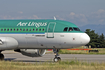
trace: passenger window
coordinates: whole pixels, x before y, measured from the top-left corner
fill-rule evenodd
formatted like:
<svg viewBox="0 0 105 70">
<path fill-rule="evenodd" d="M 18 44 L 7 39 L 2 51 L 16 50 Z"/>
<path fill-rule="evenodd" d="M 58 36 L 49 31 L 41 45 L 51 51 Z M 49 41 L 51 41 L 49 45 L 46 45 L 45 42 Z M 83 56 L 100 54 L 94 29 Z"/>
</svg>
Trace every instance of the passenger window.
<svg viewBox="0 0 105 70">
<path fill-rule="evenodd" d="M 68 29 L 68 27 L 65 27 L 63 31 L 67 31 Z"/>
<path fill-rule="evenodd" d="M 41 29 L 38 30 L 41 31 Z"/>
<path fill-rule="evenodd" d="M 18 32 L 18 29 L 17 30 Z"/>
<path fill-rule="evenodd" d="M 6 30 L 9 31 L 9 29 Z"/>
<path fill-rule="evenodd" d="M 28 29 L 25 30 L 28 31 Z"/>
<path fill-rule="evenodd" d="M 44 31 L 44 30 L 45 29 L 41 30 Z"/>
<path fill-rule="evenodd" d="M 72 26 L 71 28 L 70 26 L 68 31 L 73 31 Z"/>
<path fill-rule="evenodd" d="M 25 29 L 22 30 L 25 31 Z"/>
<path fill-rule="evenodd" d="M 28 30 L 31 31 L 31 29 Z"/>
<path fill-rule="evenodd" d="M 33 31 L 35 30 L 34 28 Z"/>
<path fill-rule="evenodd" d="M 38 29 L 35 30 L 38 31 Z"/>
<path fill-rule="evenodd" d="M 19 30 L 22 31 L 22 29 Z"/>
<path fill-rule="evenodd" d="M 9 30 L 12 31 L 12 29 Z"/>
<path fill-rule="evenodd" d="M 6 29 L 3 30 L 6 31 Z"/>
<path fill-rule="evenodd" d="M 15 29 L 14 30 L 15 32 Z"/>
</svg>

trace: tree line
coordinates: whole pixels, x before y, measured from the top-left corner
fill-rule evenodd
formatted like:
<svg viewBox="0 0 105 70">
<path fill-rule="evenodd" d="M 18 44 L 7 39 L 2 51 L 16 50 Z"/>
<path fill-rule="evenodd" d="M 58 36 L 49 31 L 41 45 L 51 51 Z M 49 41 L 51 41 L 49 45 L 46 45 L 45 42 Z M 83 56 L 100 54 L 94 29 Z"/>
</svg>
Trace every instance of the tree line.
<svg viewBox="0 0 105 70">
<path fill-rule="evenodd" d="M 91 48 L 105 48 L 105 37 L 103 33 L 100 35 L 97 33 L 95 33 L 95 30 L 87 29 L 86 29 L 85 33 L 87 33 L 90 37 L 90 42 L 85 46 L 91 46 Z"/>
</svg>

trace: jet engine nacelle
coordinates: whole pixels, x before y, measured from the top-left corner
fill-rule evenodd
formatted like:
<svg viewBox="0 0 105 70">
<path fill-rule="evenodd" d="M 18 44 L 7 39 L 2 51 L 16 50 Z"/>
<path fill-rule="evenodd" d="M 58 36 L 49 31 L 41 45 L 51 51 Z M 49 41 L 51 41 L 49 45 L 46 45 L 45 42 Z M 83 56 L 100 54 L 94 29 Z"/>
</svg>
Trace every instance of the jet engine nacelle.
<svg viewBox="0 0 105 70">
<path fill-rule="evenodd" d="M 23 55 L 31 57 L 39 57 L 43 56 L 46 52 L 46 50 L 44 49 L 19 49 L 14 51 L 19 52 Z"/>
</svg>

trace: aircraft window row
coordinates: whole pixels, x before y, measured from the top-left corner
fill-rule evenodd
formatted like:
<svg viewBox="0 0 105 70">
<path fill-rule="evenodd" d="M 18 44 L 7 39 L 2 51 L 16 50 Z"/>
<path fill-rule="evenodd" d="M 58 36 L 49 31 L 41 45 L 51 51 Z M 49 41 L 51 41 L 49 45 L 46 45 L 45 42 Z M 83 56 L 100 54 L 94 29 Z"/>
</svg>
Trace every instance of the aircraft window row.
<svg viewBox="0 0 105 70">
<path fill-rule="evenodd" d="M 45 31 L 45 29 L 20 29 L 22 28 L 18 29 L 19 28 L 15 29 L 17 28 L 12 29 L 14 28 L 10 29 L 1 29 L 1 31 Z"/>
<path fill-rule="evenodd" d="M 76 31 L 80 31 L 80 29 L 75 27 L 71 28 L 73 27 L 65 27 L 63 31 L 74 31 L 72 30 Z"/>
</svg>

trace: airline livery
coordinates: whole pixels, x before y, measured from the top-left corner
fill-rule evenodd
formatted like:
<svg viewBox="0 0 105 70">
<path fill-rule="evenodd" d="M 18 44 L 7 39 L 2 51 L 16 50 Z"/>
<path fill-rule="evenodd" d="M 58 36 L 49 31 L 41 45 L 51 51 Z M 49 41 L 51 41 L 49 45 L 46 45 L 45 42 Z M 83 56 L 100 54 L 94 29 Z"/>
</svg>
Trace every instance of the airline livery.
<svg viewBox="0 0 105 70">
<path fill-rule="evenodd" d="M 89 43 L 90 39 L 90 37 L 85 33 L 81 31 L 80 30 L 76 25 L 70 22 L 58 20 L 0 20 L 0 59 L 3 60 L 4 58 L 4 54 L 3 56 L 2 51 L 7 50 L 15 50 L 13 51 L 19 52 L 24 55 L 26 56 L 33 57 L 38 57 L 42 56 L 46 53 L 46 49 L 53 49 L 53 51 L 55 54 L 55 56 L 54 61 L 58 61 L 61 60 L 61 59 L 58 54 L 59 50 L 62 49 L 73 48 L 85 45 Z"/>
</svg>

